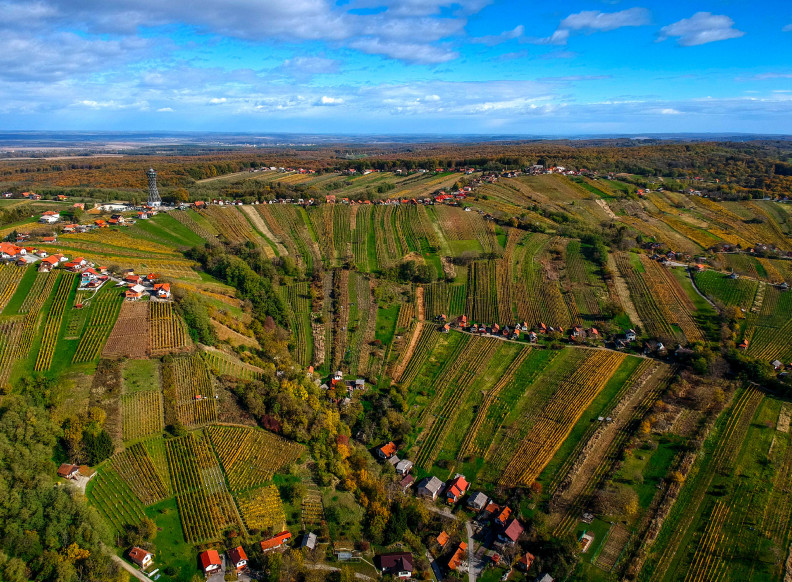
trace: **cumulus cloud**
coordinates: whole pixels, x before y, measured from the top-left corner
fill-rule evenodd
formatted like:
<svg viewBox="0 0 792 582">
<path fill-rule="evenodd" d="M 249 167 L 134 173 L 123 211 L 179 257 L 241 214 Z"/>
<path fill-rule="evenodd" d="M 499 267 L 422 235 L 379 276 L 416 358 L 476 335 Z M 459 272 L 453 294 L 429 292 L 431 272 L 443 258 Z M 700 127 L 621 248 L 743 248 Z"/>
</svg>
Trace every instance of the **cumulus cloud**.
<svg viewBox="0 0 792 582">
<path fill-rule="evenodd" d="M 617 12 L 609 13 L 597 11 L 585 11 L 570 15 L 563 19 L 554 33 L 548 37 L 528 39 L 528 42 L 536 44 L 561 45 L 566 44 L 572 32 L 578 31 L 583 32 L 599 32 L 610 31 L 624 27 L 633 27 L 647 25 L 650 21 L 649 11 L 643 8 L 636 7 Z"/>
<path fill-rule="evenodd" d="M 497 35 L 489 35 L 472 38 L 472 42 L 489 46 L 497 45 L 510 40 L 516 39 L 522 36 L 524 32 L 524 25 L 517 25 L 513 30 L 505 31 Z"/>
<path fill-rule="evenodd" d="M 76 4 L 70 0 L 40 0 L 33 4 L 20 0 L 5 0 L 0 6 L 0 31 L 5 19 L 11 28 L 46 25 L 53 29 L 78 30 L 89 35 L 125 37 L 136 37 L 142 28 L 179 25 L 189 27 L 202 33 L 240 39 L 254 43 L 278 41 L 323 41 L 346 47 L 364 46 L 363 52 L 419 63 L 437 63 L 456 58 L 456 53 L 438 48 L 434 43 L 460 37 L 463 33 L 469 15 L 474 14 L 488 4 L 490 0 L 387 0 L 368 3 L 364 0 L 343 5 L 330 0 L 229 0 L 225 2 L 195 2 L 191 0 L 126 0 L 122 3 L 99 0 L 82 0 Z"/>
<path fill-rule="evenodd" d="M 174 111 L 173 108 L 169 107 L 161 107 L 163 108 L 159 108 L 155 111 L 160 112 L 172 112 Z"/>
<path fill-rule="evenodd" d="M 326 96 L 322 96 L 316 103 L 317 105 L 328 106 L 340 105 L 344 102 L 343 98 L 332 97 Z"/>
<path fill-rule="evenodd" d="M 664 27 L 660 31 L 658 40 L 662 41 L 676 36 L 678 46 L 695 46 L 717 41 L 742 37 L 746 33 L 734 28 L 734 20 L 724 15 L 715 15 L 709 12 L 699 12 L 689 18 L 685 19 Z"/>
</svg>

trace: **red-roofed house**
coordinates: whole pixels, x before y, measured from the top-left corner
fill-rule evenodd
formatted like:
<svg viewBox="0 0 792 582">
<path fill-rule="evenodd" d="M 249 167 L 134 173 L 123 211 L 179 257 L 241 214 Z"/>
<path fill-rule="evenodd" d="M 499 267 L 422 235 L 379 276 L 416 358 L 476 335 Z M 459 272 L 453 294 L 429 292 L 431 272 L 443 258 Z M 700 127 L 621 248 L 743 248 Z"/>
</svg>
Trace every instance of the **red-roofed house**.
<svg viewBox="0 0 792 582">
<path fill-rule="evenodd" d="M 169 283 L 154 284 L 154 289 L 156 293 L 158 298 L 170 298 L 171 294 L 170 287 Z"/>
<path fill-rule="evenodd" d="M 470 485 L 462 474 L 457 474 L 453 480 L 449 484 L 446 491 L 446 495 L 448 503 L 455 503 L 464 495 Z"/>
<path fill-rule="evenodd" d="M 260 542 L 261 548 L 263 552 L 266 552 L 284 546 L 288 540 L 292 539 L 292 535 L 289 531 L 284 531 L 271 538 Z"/>
<path fill-rule="evenodd" d="M 199 559 L 202 568 L 205 574 L 211 574 L 220 571 L 222 564 L 220 557 L 217 550 L 208 550 L 203 552 L 199 555 Z"/>
<path fill-rule="evenodd" d="M 74 464 L 64 463 L 59 468 L 57 472 L 58 476 L 63 478 L 70 479 L 74 479 L 79 473 L 79 466 Z"/>
<path fill-rule="evenodd" d="M 130 560 L 139 566 L 144 569 L 150 565 L 153 558 L 153 554 L 141 548 L 136 546 L 131 549 L 128 554 Z"/>
<path fill-rule="evenodd" d="M 532 554 L 527 552 L 520 557 L 518 561 L 519 567 L 523 569 L 524 571 L 528 571 L 533 562 L 536 557 Z"/>
<path fill-rule="evenodd" d="M 138 275 L 132 274 L 128 274 L 124 279 L 125 282 L 130 283 L 134 285 L 138 285 L 143 282 L 143 278 Z"/>
<path fill-rule="evenodd" d="M 244 570 L 247 566 L 248 559 L 244 550 L 242 546 L 238 546 L 238 547 L 231 549 L 227 552 L 230 562 L 236 569 L 238 571 Z"/>
<path fill-rule="evenodd" d="M 397 449 L 396 445 L 392 441 L 378 448 L 377 451 L 378 456 L 382 459 L 388 459 L 392 457 L 396 453 Z"/>
<path fill-rule="evenodd" d="M 393 553 L 388 553 L 375 556 L 375 563 L 378 569 L 383 573 L 391 574 L 399 578 L 404 579 L 410 578 L 414 569 L 413 562 L 413 557 L 411 553 L 405 552 L 395 552 Z"/>
<path fill-rule="evenodd" d="M 498 537 L 503 541 L 509 543 L 515 543 L 524 530 L 523 526 L 519 522 L 515 517 L 511 521 L 504 530 Z"/>
<path fill-rule="evenodd" d="M 437 536 L 436 540 L 438 544 L 439 544 L 441 548 L 445 546 L 448 542 L 449 538 L 450 537 L 448 533 L 444 531 L 443 531 Z"/>
<path fill-rule="evenodd" d="M 449 570 L 457 570 L 465 561 L 466 563 L 465 557 L 467 550 L 467 544 L 464 542 L 460 542 L 459 546 L 449 561 L 448 566 Z"/>
<path fill-rule="evenodd" d="M 511 514 L 511 510 L 508 506 L 504 507 L 500 514 L 496 517 L 496 521 L 501 525 L 505 525 Z"/>
</svg>

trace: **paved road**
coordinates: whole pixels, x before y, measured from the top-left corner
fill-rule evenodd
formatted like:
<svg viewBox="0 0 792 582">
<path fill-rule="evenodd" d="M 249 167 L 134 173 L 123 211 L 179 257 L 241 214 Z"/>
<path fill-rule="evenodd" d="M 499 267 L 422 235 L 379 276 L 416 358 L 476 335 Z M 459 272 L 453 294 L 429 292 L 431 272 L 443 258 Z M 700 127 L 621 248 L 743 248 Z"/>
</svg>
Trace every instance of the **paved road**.
<svg viewBox="0 0 792 582">
<path fill-rule="evenodd" d="M 468 560 L 469 568 L 468 566 L 469 582 L 476 582 L 477 572 L 477 560 L 474 551 L 473 530 L 470 521 L 466 521 L 465 524 L 468 541 Z"/>
<path fill-rule="evenodd" d="M 432 554 L 427 550 L 426 553 L 426 557 L 429 562 L 434 575 L 437 582 L 441 582 L 443 579 L 442 572 L 440 568 Z"/>
</svg>

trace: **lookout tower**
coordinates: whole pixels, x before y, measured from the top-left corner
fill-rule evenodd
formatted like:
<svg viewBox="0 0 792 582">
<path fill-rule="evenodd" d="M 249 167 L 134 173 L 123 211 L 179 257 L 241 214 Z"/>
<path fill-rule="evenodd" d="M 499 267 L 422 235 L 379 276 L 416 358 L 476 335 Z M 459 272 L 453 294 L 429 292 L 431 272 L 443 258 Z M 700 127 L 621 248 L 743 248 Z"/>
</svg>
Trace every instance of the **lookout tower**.
<svg viewBox="0 0 792 582">
<path fill-rule="evenodd" d="M 161 200 L 160 196 L 158 192 L 156 181 L 157 175 L 156 171 L 152 167 L 146 172 L 148 179 L 148 188 L 149 192 L 147 204 L 151 207 L 157 207 L 161 205 Z"/>
</svg>

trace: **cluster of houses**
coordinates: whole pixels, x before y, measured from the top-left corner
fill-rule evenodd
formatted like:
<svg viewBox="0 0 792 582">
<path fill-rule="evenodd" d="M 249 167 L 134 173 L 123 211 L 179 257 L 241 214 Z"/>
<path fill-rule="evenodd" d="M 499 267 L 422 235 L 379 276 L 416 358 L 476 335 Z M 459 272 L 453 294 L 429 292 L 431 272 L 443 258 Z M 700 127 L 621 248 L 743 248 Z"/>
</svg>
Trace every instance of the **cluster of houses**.
<svg viewBox="0 0 792 582">
<path fill-rule="evenodd" d="M 363 392 L 366 388 L 366 384 L 364 379 L 358 378 L 354 380 L 345 380 L 342 371 L 338 369 L 327 382 L 321 384 L 320 388 L 326 392 L 330 390 L 334 391 L 336 395 L 334 402 L 346 405 L 350 403 L 353 395 L 356 391 Z M 313 373 L 312 366 L 309 370 L 309 374 Z M 317 385 L 320 381 L 316 380 Z M 342 396 L 345 392 L 346 396 Z"/>
<path fill-rule="evenodd" d="M 468 333 L 513 340 L 519 340 L 525 336 L 530 343 L 537 343 L 540 334 L 548 334 L 557 332 L 563 334 L 565 330 L 563 326 L 553 327 L 542 322 L 536 327 L 529 326 L 527 322 L 517 323 L 511 326 L 507 325 L 502 327 L 498 324 L 479 324 L 469 322 L 466 315 L 462 315 L 451 322 L 445 314 L 439 315 L 436 319 L 440 326 L 438 330 L 443 333 L 447 333 L 452 329 L 458 329 Z M 573 326 L 569 331 L 569 340 L 579 342 L 588 339 L 601 339 L 601 334 L 594 326 L 587 330 L 580 326 Z M 635 333 L 632 329 L 627 333 L 633 338 L 626 341 L 635 341 Z"/>
<path fill-rule="evenodd" d="M 446 504 L 453 506 L 460 503 L 466 495 L 465 507 L 476 513 L 476 522 L 483 527 L 490 528 L 494 534 L 490 558 L 496 565 L 500 560 L 500 553 L 517 543 L 525 528 L 508 506 L 500 506 L 482 492 L 469 492 L 470 484 L 463 474 L 458 473 L 445 482 L 435 476 L 425 477 L 416 484 L 413 476 L 409 474 L 413 466 L 413 462 L 398 457 L 396 443 L 388 442 L 374 449 L 379 459 L 394 466 L 397 474 L 403 477 L 399 484 L 405 491 L 415 485 L 415 495 L 434 501 L 442 498 Z M 467 568 L 467 544 L 462 541 L 446 563 L 449 570 L 455 571 Z M 403 568 L 397 575 L 392 565 L 383 570 L 403 578 L 408 577 L 411 569 Z M 445 549 L 450 537 L 445 531 L 436 538 L 440 548 Z M 396 561 L 403 559 L 408 562 L 399 562 L 399 567 L 411 562 L 411 555 L 408 560 L 403 554 L 389 554 L 389 560 Z M 530 566 L 534 556 L 528 554 L 524 558 L 526 571 Z"/>
</svg>

